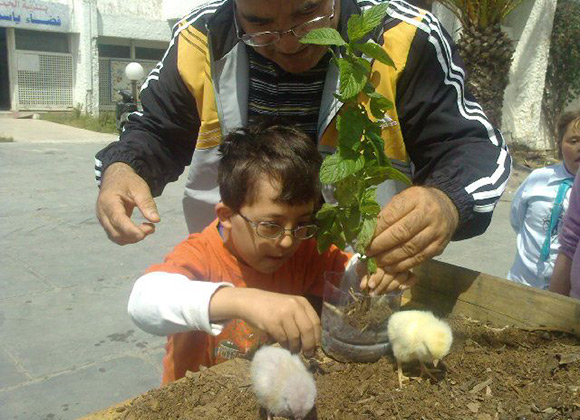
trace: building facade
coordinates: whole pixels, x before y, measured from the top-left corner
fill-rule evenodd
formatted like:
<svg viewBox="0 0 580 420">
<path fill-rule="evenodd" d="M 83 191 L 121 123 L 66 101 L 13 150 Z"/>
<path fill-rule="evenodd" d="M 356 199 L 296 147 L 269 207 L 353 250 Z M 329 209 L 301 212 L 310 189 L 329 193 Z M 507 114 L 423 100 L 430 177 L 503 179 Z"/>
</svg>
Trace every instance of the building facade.
<svg viewBox="0 0 580 420">
<path fill-rule="evenodd" d="M 140 62 L 147 74 L 163 56 L 171 35 L 171 29 L 176 20 L 203 1 L 199 0 L 180 1 L 170 0 L 0 0 L 0 111 L 70 110 L 75 107 L 92 114 L 98 114 L 99 110 L 111 110 L 119 97 L 116 90 L 130 87 L 130 83 L 124 75 L 125 66 L 132 61 Z"/>
</svg>

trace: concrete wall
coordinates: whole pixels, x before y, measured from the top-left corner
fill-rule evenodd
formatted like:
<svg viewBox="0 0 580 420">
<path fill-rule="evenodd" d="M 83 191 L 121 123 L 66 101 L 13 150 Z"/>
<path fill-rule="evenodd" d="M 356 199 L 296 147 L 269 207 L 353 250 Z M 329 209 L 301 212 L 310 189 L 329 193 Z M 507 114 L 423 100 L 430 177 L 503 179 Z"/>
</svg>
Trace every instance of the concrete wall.
<svg viewBox="0 0 580 420">
<path fill-rule="evenodd" d="M 75 64 L 75 75 L 73 101 L 74 106 L 81 105 L 83 110 L 91 114 L 98 115 L 98 60 L 97 39 L 98 35 L 97 30 L 97 4 L 96 0 L 73 0 L 74 11 L 73 30 L 76 33 L 72 36 L 73 44 L 73 57 Z"/>
<path fill-rule="evenodd" d="M 147 1 L 137 0 L 97 0 L 98 20 L 98 35 L 101 36 L 127 38 L 145 40 L 164 41 L 168 41 L 171 34 L 171 29 L 169 24 L 163 15 L 163 0 L 151 0 Z M 172 1 L 176 3 L 182 3 L 175 0 Z"/>
<path fill-rule="evenodd" d="M 201 4 L 208 2 L 210 0 L 184 0 L 180 1 L 172 0 L 163 0 L 163 14 L 166 20 L 170 20 L 173 21 L 179 19 L 190 11 L 195 7 Z"/>
</svg>

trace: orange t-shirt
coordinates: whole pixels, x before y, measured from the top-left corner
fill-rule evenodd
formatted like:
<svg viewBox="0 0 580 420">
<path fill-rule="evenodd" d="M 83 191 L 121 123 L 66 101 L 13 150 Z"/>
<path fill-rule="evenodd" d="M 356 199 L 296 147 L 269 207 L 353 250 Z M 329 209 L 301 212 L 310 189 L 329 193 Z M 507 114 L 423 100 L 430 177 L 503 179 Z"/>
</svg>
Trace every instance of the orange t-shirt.
<svg viewBox="0 0 580 420">
<path fill-rule="evenodd" d="M 146 272 L 165 272 L 182 274 L 191 279 L 215 282 L 230 282 L 236 287 L 250 287 L 283 294 L 322 296 L 324 283 L 324 271 L 343 271 L 351 255 L 333 246 L 323 254 L 318 253 L 314 239 L 303 241 L 295 253 L 282 267 L 272 274 L 263 274 L 238 261 L 227 249 L 218 230 L 217 219 L 200 233 L 193 234 L 175 247 L 173 251 L 166 256 L 164 263 L 151 266 Z M 261 345 L 268 341 L 266 334 L 252 327 L 239 319 L 233 319 L 226 324 L 219 335 L 213 336 L 202 331 L 194 331 L 169 335 L 164 360 L 163 384 L 169 383 L 184 376 L 187 370 L 198 371 L 200 365 L 208 367 L 232 358 L 250 355 Z"/>
</svg>

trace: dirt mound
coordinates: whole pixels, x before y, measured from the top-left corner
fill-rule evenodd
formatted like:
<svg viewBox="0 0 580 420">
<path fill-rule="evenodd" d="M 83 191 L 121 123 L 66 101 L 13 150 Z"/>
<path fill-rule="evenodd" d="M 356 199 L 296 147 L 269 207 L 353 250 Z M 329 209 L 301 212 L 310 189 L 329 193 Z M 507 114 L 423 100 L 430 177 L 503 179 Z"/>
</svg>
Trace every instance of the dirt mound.
<svg viewBox="0 0 580 420">
<path fill-rule="evenodd" d="M 444 359 L 438 381 L 413 380 L 399 390 L 395 361 L 386 357 L 372 364 L 340 363 L 328 358 L 321 352 L 308 362 L 315 376 L 318 392 L 316 411 L 309 418 L 328 419 L 442 419 L 513 420 L 580 419 L 580 339 L 562 333 L 545 331 L 526 331 L 509 327 L 501 329 L 489 327 L 473 320 L 457 317 L 449 319 L 454 332 L 454 341 L 450 354 Z M 248 373 L 249 361 L 237 359 L 194 374 L 168 386 L 148 392 L 125 405 L 109 411 L 107 418 L 143 420 L 194 419 L 259 419 L 262 415 L 252 392 Z M 409 364 L 404 367 L 405 374 L 416 377 L 419 373 L 419 365 Z"/>
</svg>

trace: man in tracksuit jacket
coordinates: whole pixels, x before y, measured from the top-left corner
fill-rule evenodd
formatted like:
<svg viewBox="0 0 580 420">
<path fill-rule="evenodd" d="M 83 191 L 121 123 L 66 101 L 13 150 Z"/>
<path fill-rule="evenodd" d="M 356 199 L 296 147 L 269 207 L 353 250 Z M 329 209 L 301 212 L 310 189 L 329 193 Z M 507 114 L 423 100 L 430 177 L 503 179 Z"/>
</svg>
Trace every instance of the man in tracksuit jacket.
<svg viewBox="0 0 580 420">
<path fill-rule="evenodd" d="M 322 153 L 331 153 L 336 143 L 336 117 L 341 104 L 332 94 L 338 91 L 338 70 L 329 60 L 325 47 L 301 44 L 298 38 L 305 22 L 325 20 L 346 38 L 346 23 L 349 17 L 381 2 L 376 0 L 217 0 L 197 8 L 175 25 L 172 41 L 163 59 L 149 75 L 141 90 L 142 111 L 131 115 L 118 141 L 111 144 L 96 154 L 96 175 L 101 188 L 97 204 L 97 216 L 111 239 L 120 244 L 135 243 L 154 231 L 154 223 L 160 220 L 152 196 L 160 196 L 166 184 L 177 179 L 186 166 L 190 167 L 183 204 L 189 232 L 197 232 L 214 218 L 213 207 L 220 200 L 216 180 L 219 142 L 226 133 L 249 122 L 258 114 L 288 117 L 312 135 Z M 434 16 L 401 0 L 391 0 L 385 21 L 371 36 L 393 59 L 396 69 L 376 61 L 371 64 L 378 77 L 373 78 L 376 89 L 396 105 L 383 119 L 382 132 L 386 152 L 395 166 L 412 177 L 414 186 L 403 190 L 395 181 L 388 181 L 380 188 L 379 197 L 384 204 L 375 235 L 366 253 L 393 272 L 402 272 L 443 251 L 449 240 L 469 238 L 484 232 L 509 177 L 511 160 L 501 133 L 491 125 L 481 108 L 464 88 L 465 73 L 455 47 Z M 151 223 L 133 224 L 130 217 L 136 206 Z M 275 43 L 256 46 L 264 31 L 274 31 Z"/>
</svg>

